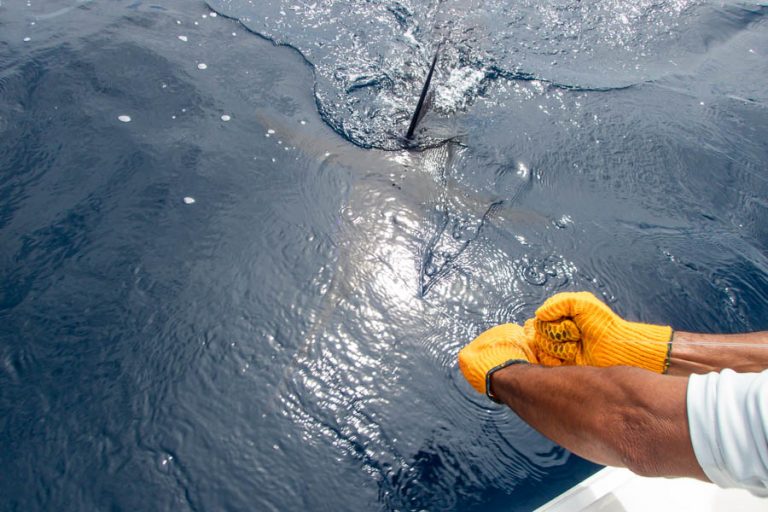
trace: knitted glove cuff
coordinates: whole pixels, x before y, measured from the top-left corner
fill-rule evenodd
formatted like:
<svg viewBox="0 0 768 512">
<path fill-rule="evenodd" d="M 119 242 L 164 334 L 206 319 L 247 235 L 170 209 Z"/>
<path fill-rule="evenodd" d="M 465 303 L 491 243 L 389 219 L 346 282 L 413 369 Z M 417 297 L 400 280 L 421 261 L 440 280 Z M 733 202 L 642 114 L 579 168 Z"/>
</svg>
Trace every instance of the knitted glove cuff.
<svg viewBox="0 0 768 512">
<path fill-rule="evenodd" d="M 672 327 L 630 322 L 626 322 L 620 332 L 614 332 L 614 336 L 623 344 L 612 352 L 611 365 L 624 365 L 642 368 L 661 374 L 666 373 L 669 365 L 671 350 L 671 343 L 673 332 Z"/>
</svg>

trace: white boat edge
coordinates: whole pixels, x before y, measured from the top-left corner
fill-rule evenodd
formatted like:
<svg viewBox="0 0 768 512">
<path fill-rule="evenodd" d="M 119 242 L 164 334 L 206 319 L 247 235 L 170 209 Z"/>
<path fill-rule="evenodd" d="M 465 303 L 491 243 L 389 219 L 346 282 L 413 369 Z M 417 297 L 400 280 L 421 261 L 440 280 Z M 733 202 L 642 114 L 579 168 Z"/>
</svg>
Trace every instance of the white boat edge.
<svg viewBox="0 0 768 512">
<path fill-rule="evenodd" d="M 738 510 L 739 512 L 768 511 L 768 499 L 757 497 L 744 490 L 736 489 L 723 489 L 712 484 L 689 478 L 677 478 L 673 479 L 641 477 L 623 468 L 606 467 L 535 510 L 535 512 L 646 512 L 650 510 L 657 512 L 675 511 L 722 512 Z"/>
</svg>

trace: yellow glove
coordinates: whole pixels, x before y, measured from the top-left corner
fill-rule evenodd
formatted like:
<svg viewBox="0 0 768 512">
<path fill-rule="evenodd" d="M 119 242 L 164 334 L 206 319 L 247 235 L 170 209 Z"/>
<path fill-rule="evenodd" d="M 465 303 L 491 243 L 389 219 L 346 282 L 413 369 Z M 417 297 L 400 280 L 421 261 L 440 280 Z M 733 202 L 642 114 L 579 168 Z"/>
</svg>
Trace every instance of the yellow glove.
<svg viewBox="0 0 768 512">
<path fill-rule="evenodd" d="M 537 363 L 538 361 L 532 345 L 533 338 L 526 338 L 524 329 L 519 325 L 510 323 L 496 326 L 483 332 L 469 344 L 460 350 L 458 357 L 459 367 L 463 375 L 476 391 L 486 394 L 492 400 L 499 402 L 497 398 L 493 396 L 490 390 L 490 376 L 496 371 L 512 364 L 523 363 Z"/>
<path fill-rule="evenodd" d="M 526 321 L 524 328 L 526 337 L 533 340 L 532 345 L 541 365 L 548 366 L 576 365 L 577 354 L 581 346 L 581 333 L 573 320 L 567 319 L 546 323 L 534 318 Z"/>
<path fill-rule="evenodd" d="M 603 367 L 624 365 L 642 368 L 659 373 L 665 373 L 668 366 L 673 331 L 671 327 L 626 321 L 617 315 L 607 306 L 589 292 L 568 292 L 557 294 L 547 300 L 536 312 L 534 328 L 539 335 L 536 339 L 537 350 L 573 364 Z"/>
</svg>

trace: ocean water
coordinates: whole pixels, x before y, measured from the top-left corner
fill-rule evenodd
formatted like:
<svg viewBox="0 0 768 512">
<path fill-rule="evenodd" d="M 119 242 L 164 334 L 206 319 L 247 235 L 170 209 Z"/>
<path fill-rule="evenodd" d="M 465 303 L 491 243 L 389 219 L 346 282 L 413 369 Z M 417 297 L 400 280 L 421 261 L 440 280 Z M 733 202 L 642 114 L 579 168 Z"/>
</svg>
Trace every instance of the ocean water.
<svg viewBox="0 0 768 512">
<path fill-rule="evenodd" d="M 482 330 L 501 322 L 523 322 L 547 296 L 562 290 L 591 290 L 628 318 L 668 324 L 683 331 L 728 332 L 768 329 L 768 88 L 768 6 L 760 2 L 652 1 L 242 1 L 0 0 L 0 510 L 530 510 L 599 469 L 541 437 L 513 414 L 472 391 L 456 368 L 456 352 Z M 402 140 L 433 55 L 439 52 L 429 109 L 411 143 Z"/>
</svg>

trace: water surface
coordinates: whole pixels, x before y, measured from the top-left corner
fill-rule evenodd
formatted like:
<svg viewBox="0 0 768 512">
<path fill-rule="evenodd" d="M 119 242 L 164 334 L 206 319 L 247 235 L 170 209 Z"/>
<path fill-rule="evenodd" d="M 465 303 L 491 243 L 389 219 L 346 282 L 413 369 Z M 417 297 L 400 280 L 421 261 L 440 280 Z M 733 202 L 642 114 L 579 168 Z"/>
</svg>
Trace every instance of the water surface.
<svg viewBox="0 0 768 512">
<path fill-rule="evenodd" d="M 597 469 L 558 447 L 470 389 L 456 368 L 455 353 L 481 330 L 500 322 L 523 322 L 552 292 L 591 289 L 625 316 L 696 331 L 729 332 L 768 328 L 768 232 L 765 227 L 768 149 L 768 36 L 765 6 L 747 3 L 669 2 L 525 3 L 429 2 L 99 2 L 3 2 L 0 6 L 0 468 L 0 495 L 7 510 L 171 509 L 178 510 L 530 510 Z M 402 149 L 402 135 L 438 41 L 443 41 L 432 105 L 411 150 Z"/>
</svg>

